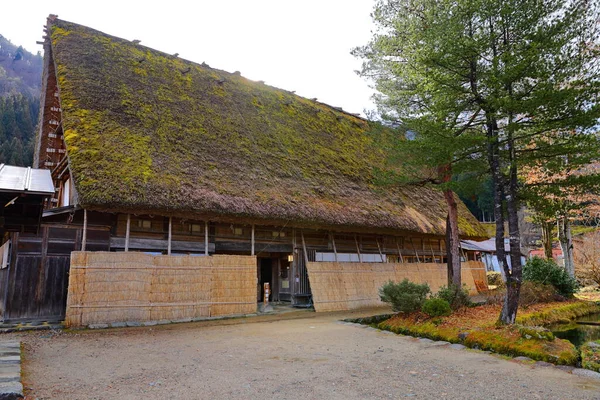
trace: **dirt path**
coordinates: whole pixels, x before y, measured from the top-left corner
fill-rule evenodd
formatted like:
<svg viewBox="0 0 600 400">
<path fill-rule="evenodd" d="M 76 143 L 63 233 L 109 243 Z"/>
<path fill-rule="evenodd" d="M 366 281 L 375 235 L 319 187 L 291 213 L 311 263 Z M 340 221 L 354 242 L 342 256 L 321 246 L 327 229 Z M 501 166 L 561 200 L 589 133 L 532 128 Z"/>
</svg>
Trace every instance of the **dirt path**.
<svg viewBox="0 0 600 400">
<path fill-rule="evenodd" d="M 341 324 L 337 322 L 341 315 L 320 315 L 310 314 L 310 318 L 257 322 L 244 320 L 205 324 L 200 323 L 157 327 L 55 334 L 43 332 L 19 336 L 25 344 L 24 383 L 31 399 L 352 399 L 396 399 L 400 398 L 453 399 L 600 399 L 600 382 L 578 377 L 556 369 L 526 366 L 483 353 L 432 346 L 414 339 Z"/>
</svg>

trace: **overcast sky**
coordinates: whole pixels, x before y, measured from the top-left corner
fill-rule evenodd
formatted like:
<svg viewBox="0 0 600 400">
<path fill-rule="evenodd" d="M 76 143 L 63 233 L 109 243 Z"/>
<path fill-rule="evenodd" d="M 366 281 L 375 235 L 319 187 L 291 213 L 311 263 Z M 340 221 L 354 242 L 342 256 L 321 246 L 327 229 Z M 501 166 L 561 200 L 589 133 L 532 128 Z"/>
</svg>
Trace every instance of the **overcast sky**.
<svg viewBox="0 0 600 400">
<path fill-rule="evenodd" d="M 348 112 L 362 112 L 373 107 L 370 97 L 373 92 L 366 81 L 355 73 L 362 63 L 350 54 L 351 48 L 368 43 L 373 27 L 370 16 L 375 0 L 245 0 L 149 1 L 107 0 L 95 2 L 63 0 L 47 1 L 16 0 L 2 4 L 2 19 L 0 33 L 14 43 L 34 53 L 43 49 L 35 42 L 42 39 L 44 24 L 49 13 L 57 14 L 61 19 L 85 25 L 112 35 L 131 40 L 140 39 L 144 45 L 169 53 L 179 53 L 180 57 L 230 72 L 239 71 L 249 79 L 264 80 L 267 84 L 289 90 L 295 90 L 297 94 L 343 108 Z"/>
</svg>

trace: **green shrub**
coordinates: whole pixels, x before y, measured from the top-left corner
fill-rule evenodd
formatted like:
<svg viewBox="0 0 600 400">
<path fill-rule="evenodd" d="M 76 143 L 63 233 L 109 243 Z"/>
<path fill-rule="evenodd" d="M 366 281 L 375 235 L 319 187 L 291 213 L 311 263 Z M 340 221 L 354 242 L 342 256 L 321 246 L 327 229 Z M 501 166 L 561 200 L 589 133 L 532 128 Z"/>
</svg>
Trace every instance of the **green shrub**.
<svg viewBox="0 0 600 400">
<path fill-rule="evenodd" d="M 422 308 L 422 312 L 432 317 L 446 316 L 451 314 L 452 310 L 449 303 L 445 300 L 440 298 L 433 297 L 424 301 Z"/>
<path fill-rule="evenodd" d="M 472 303 L 470 299 L 468 290 L 465 288 L 461 288 L 452 284 L 448 286 L 441 286 L 437 293 L 435 297 L 445 300 L 450 306 L 454 310 L 461 309 L 459 308 L 470 306 Z"/>
<path fill-rule="evenodd" d="M 551 260 L 547 260 L 536 257 L 528 260 L 523 269 L 523 280 L 528 281 L 537 282 L 545 284 L 549 284 L 555 287 L 559 294 L 566 297 L 572 297 L 578 287 L 577 281 L 569 276 L 565 269 L 560 267 Z"/>
<path fill-rule="evenodd" d="M 503 284 L 502 274 L 499 272 L 493 271 L 487 272 L 487 277 L 488 285 L 498 286 Z"/>
<path fill-rule="evenodd" d="M 384 285 L 379 289 L 379 294 L 382 301 L 391 304 L 394 311 L 408 313 L 420 310 L 430 291 L 430 289 L 427 283 L 421 284 L 412 283 L 408 279 L 404 279 L 401 283 L 395 283 L 390 281 Z"/>
<path fill-rule="evenodd" d="M 559 294 L 554 286 L 538 282 L 528 281 L 524 281 L 521 286 L 519 301 L 519 306 L 526 308 L 529 306 L 540 303 L 545 303 L 565 300 L 565 298 Z"/>
</svg>

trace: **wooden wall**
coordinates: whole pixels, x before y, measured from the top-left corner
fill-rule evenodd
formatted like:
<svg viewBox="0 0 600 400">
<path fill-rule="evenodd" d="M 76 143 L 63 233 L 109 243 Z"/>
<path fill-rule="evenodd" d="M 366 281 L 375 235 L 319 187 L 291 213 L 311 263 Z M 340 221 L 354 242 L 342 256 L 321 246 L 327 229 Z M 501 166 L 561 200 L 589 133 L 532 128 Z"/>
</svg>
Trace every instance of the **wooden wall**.
<svg viewBox="0 0 600 400">
<path fill-rule="evenodd" d="M 68 277 L 71 252 L 81 248 L 81 228 L 76 226 L 43 225 L 39 234 L 29 234 L 15 233 L 11 235 L 11 261 L 9 267 L 0 271 L 0 306 L 1 316 L 4 321 L 39 321 L 62 320 L 65 315 Z M 109 230 L 88 230 L 88 248 L 95 250 L 108 250 Z"/>
<path fill-rule="evenodd" d="M 156 256 L 133 252 L 73 252 L 71 258 L 71 267 L 65 324 L 72 327 L 125 322 L 143 322 L 167 320 L 172 321 L 230 315 L 256 313 L 256 294 L 257 258 L 249 256 Z"/>
<path fill-rule="evenodd" d="M 335 311 L 343 311 L 364 308 L 384 306 L 378 295 L 379 288 L 389 281 L 399 282 L 406 278 L 415 283 L 428 283 L 433 293 L 447 284 L 447 265 L 438 263 L 354 263 L 315 262 L 308 262 L 308 275 L 312 292 L 314 306 L 316 312 Z M 475 281 L 483 277 L 485 283 L 485 266 L 480 262 L 471 261 L 462 264 L 462 280 L 472 294 L 477 294 Z"/>
</svg>

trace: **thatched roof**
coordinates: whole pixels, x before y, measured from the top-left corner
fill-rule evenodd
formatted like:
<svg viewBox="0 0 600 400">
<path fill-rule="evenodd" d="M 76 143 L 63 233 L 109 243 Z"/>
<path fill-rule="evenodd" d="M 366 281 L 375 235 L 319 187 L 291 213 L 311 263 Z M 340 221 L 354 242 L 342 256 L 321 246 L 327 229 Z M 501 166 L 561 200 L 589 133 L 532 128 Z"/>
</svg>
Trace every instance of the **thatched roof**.
<svg viewBox="0 0 600 400">
<path fill-rule="evenodd" d="M 446 209 L 443 197 L 437 190 L 425 187 L 383 188 L 373 184 L 373 167 L 382 167 L 383 151 L 373 144 L 376 125 L 340 110 L 243 77 L 238 73 L 230 73 L 188 61 L 70 22 L 55 20 L 51 27 L 51 51 L 57 70 L 65 138 L 71 171 L 81 206 L 100 210 L 125 210 L 169 215 L 224 216 L 324 226 L 412 231 L 429 234 L 444 234 Z M 478 223 L 461 203 L 461 230 L 464 235 L 482 236 Z"/>
</svg>

